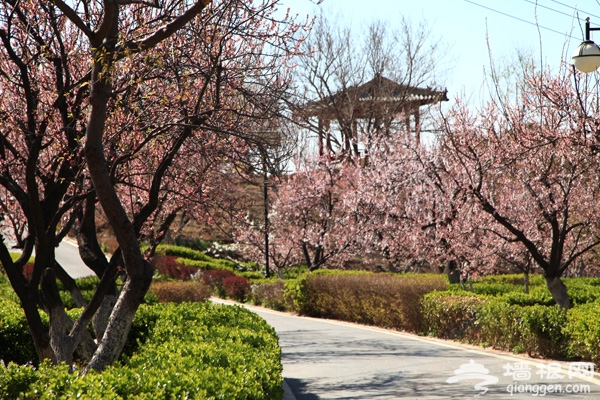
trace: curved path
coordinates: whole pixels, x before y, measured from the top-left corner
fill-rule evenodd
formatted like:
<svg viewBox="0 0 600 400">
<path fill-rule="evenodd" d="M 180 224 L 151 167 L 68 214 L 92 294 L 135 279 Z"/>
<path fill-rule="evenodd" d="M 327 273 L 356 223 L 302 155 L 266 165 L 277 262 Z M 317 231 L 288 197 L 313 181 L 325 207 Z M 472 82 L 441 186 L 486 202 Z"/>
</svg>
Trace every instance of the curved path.
<svg viewBox="0 0 600 400">
<path fill-rule="evenodd" d="M 94 272 L 85 265 L 81 259 L 77 245 L 69 240 L 63 240 L 55 251 L 56 259 L 65 270 L 71 277 L 76 279 L 79 278 L 94 275 Z"/>
<path fill-rule="evenodd" d="M 563 399 L 600 399 L 600 381 L 597 374 L 589 374 L 586 369 L 589 365 L 565 362 L 558 363 L 516 356 L 505 353 L 387 330 L 336 321 L 301 317 L 262 308 L 244 305 L 264 318 L 279 333 L 286 392 L 285 400 L 351 399 L 529 399 L 539 397 L 549 397 Z M 74 278 L 90 275 L 91 271 L 80 260 L 76 245 L 66 242 L 57 250 L 57 259 Z M 230 304 L 236 303 L 213 298 L 215 302 Z"/>
<path fill-rule="evenodd" d="M 285 380 L 291 392 L 287 398 L 301 400 L 334 399 L 527 399 L 545 397 L 571 399 L 600 399 L 600 382 L 597 375 L 587 376 L 586 365 L 566 362 L 555 363 L 433 339 L 387 330 L 336 321 L 301 317 L 252 306 L 245 306 L 261 316 L 276 329 L 280 339 Z M 215 302 L 234 304 L 232 302 L 214 299 Z"/>
</svg>

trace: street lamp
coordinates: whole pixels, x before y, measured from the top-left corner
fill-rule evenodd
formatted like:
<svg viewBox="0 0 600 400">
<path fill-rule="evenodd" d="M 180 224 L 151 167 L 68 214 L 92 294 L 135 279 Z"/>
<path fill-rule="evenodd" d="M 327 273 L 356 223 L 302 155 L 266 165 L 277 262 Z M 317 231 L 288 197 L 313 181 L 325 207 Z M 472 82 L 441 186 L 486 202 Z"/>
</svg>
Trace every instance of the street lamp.
<svg viewBox="0 0 600 400">
<path fill-rule="evenodd" d="M 587 73 L 595 71 L 600 65 L 600 48 L 594 41 L 590 40 L 590 31 L 599 31 L 600 28 L 590 28 L 590 20 L 589 16 L 586 20 L 586 25 L 585 40 L 577 48 L 572 57 L 573 63 L 576 69 L 582 72 Z"/>
</svg>

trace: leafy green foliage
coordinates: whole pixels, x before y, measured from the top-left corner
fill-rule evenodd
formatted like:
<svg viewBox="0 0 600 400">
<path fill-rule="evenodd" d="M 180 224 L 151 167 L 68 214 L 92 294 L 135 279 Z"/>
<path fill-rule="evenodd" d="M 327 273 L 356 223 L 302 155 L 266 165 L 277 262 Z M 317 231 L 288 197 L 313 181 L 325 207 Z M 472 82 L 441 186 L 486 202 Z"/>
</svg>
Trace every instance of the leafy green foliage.
<svg viewBox="0 0 600 400">
<path fill-rule="evenodd" d="M 176 262 L 186 266 L 193 267 L 197 269 L 204 270 L 216 269 L 234 271 L 235 269 L 235 264 L 232 262 L 227 260 L 211 259 L 207 261 L 203 260 L 196 260 L 188 259 L 180 257 L 176 259 Z"/>
<path fill-rule="evenodd" d="M 448 338 L 515 352 L 526 352 L 531 355 L 556 358 L 564 356 L 568 338 L 562 332 L 567 320 L 567 313 L 554 305 L 547 306 L 538 304 L 528 305 L 519 305 L 510 303 L 505 296 L 494 297 L 478 295 L 457 296 L 453 291 L 427 294 L 423 299 L 422 306 L 425 323 L 425 333 L 442 338 Z"/>
<path fill-rule="evenodd" d="M 308 277 L 308 273 L 300 276 L 298 278 L 286 280 L 284 286 L 283 294 L 286 304 L 288 304 L 290 310 L 303 314 L 305 313 L 306 300 L 307 292 L 306 281 Z"/>
<path fill-rule="evenodd" d="M 472 295 L 459 296 L 449 291 L 447 292 L 433 292 L 424 295 L 421 307 L 424 323 L 423 333 L 433 336 L 448 339 L 462 339 L 466 337 L 471 337 L 476 329 L 476 316 L 481 306 L 483 300 L 480 296 Z"/>
<path fill-rule="evenodd" d="M 206 255 L 201 251 L 192 249 L 187 247 L 180 246 L 166 245 L 159 245 L 156 250 L 156 254 L 162 254 L 167 256 L 171 256 L 193 260 L 204 261 L 210 261 L 213 259 Z"/>
<path fill-rule="evenodd" d="M 33 363 L 37 363 L 38 358 L 32 338 L 29 332 L 27 321 L 24 313 L 19 304 L 11 300 L 0 298 L 0 358 L 6 362 L 13 361 L 20 364 Z"/>
<path fill-rule="evenodd" d="M 208 303 L 188 303 L 180 305 L 168 304 L 141 307 L 131 331 L 131 338 L 140 345 L 138 350 L 123 358 L 121 364 L 111 366 L 101 373 L 92 372 L 84 377 L 69 373 L 66 366 L 52 366 L 44 362 L 36 369 L 11 363 L 4 367 L 0 367 L 0 391 L 11 398 L 34 399 L 67 398 L 98 399 L 153 399 L 214 398 L 235 400 L 240 399 L 280 399 L 282 395 L 282 385 L 280 353 L 275 332 L 266 322 L 256 315 L 242 308 L 213 305 Z"/>
<path fill-rule="evenodd" d="M 265 279 L 264 275 L 261 273 L 257 271 L 246 271 L 244 272 L 238 272 L 237 275 L 240 276 L 247 278 L 251 280 L 261 280 Z"/>
<path fill-rule="evenodd" d="M 568 348 L 569 356 L 574 357 L 580 357 L 586 360 L 590 360 L 600 365 L 600 304 L 596 303 L 590 303 L 584 305 L 575 307 L 569 310 L 567 314 L 568 315 L 567 322 L 563 330 L 565 336 L 569 338 L 568 343 Z"/>
</svg>

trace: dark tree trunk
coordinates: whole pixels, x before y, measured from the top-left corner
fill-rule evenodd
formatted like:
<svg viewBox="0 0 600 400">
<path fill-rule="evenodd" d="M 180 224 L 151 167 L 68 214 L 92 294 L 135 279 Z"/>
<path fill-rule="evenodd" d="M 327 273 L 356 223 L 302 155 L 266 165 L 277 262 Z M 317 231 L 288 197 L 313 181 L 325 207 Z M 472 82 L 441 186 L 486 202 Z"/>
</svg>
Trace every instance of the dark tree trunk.
<svg viewBox="0 0 600 400">
<path fill-rule="evenodd" d="M 136 234 L 132 223 L 129 219 L 117 195 L 109 173 L 108 163 L 104 156 L 103 137 L 107 114 L 107 104 L 110 97 L 112 88 L 106 72 L 112 65 L 111 56 L 112 46 L 117 37 L 118 21 L 118 5 L 108 4 L 106 14 L 113 14 L 113 19 L 109 22 L 107 39 L 100 47 L 106 46 L 107 54 L 103 53 L 105 49 L 100 48 L 94 56 L 99 59 L 93 66 L 90 102 L 91 106 L 87 128 L 84 149 L 86 160 L 98 200 L 101 204 L 118 242 L 127 276 L 126 282 L 112 311 L 109 321 L 97 350 L 86 368 L 85 372 L 92 370 L 101 371 L 118 359 L 124 345 L 135 314 L 152 281 L 152 267 L 142 256 Z"/>
<path fill-rule="evenodd" d="M 546 280 L 547 286 L 551 294 L 557 305 L 564 309 L 567 309 L 571 308 L 571 303 L 568 294 L 566 285 L 562 281 L 559 277 L 550 277 L 546 276 Z"/>
</svg>

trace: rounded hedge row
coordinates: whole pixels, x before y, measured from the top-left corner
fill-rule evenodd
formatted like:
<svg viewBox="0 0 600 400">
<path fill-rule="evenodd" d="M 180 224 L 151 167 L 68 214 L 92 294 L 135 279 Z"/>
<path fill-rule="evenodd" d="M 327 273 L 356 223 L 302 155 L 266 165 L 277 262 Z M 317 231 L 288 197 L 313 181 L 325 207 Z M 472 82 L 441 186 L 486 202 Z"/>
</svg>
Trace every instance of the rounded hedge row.
<svg viewBox="0 0 600 400">
<path fill-rule="evenodd" d="M 465 294 L 461 295 L 449 291 L 432 293 L 425 295 L 422 302 L 422 311 L 424 318 L 424 334 L 437 337 L 451 339 L 520 353 L 525 352 L 529 354 L 549 358 L 579 358 L 596 362 L 600 360 L 600 305 L 593 303 L 576 306 L 567 311 L 554 305 L 537 304 L 531 300 L 536 295 L 523 295 L 521 304 L 515 304 L 512 296 L 493 297 L 482 295 Z"/>
<path fill-rule="evenodd" d="M 282 369 L 276 332 L 266 322 L 256 315 L 240 307 L 221 306 L 208 303 L 188 303 L 178 304 L 169 303 L 150 306 L 144 305 L 139 310 L 131 330 L 129 343 L 120 362 L 101 373 L 90 373 L 83 377 L 75 373 L 70 375 L 66 366 L 51 366 L 46 362 L 36 367 L 11 363 L 0 367 L 0 392 L 8 398 L 33 399 L 59 399 L 64 398 L 99 399 L 280 399 L 282 395 Z"/>
</svg>

